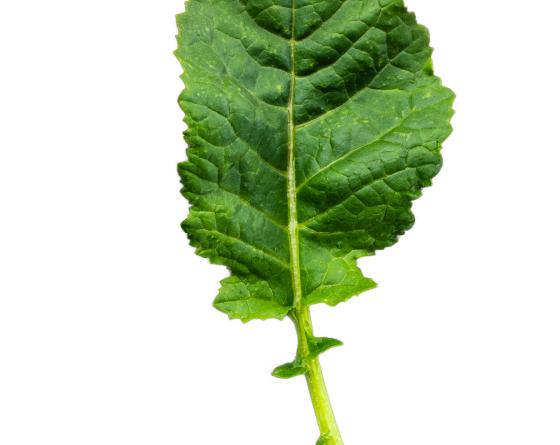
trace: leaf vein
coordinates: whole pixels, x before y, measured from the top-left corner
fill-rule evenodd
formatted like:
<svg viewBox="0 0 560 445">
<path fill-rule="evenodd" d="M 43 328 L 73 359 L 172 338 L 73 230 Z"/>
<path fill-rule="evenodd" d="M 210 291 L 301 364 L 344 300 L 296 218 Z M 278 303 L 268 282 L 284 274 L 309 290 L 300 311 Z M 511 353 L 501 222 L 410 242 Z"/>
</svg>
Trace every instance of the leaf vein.
<svg viewBox="0 0 560 445">
<path fill-rule="evenodd" d="M 255 252 L 268 258 L 272 261 L 281 266 L 282 268 L 289 269 L 289 264 L 284 260 L 276 255 L 262 249 L 246 240 L 230 235 L 224 233 L 217 230 L 211 229 L 201 228 L 203 229 L 197 229 L 198 231 L 207 233 L 211 233 L 216 235 L 233 241 L 238 242 L 249 248 Z"/>
</svg>

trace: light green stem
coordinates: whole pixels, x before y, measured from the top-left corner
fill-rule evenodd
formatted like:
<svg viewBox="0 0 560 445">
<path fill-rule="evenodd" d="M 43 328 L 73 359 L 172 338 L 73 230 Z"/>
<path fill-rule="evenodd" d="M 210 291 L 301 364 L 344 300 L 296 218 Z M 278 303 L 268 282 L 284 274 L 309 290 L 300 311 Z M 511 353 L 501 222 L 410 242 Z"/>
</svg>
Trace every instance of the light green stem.
<svg viewBox="0 0 560 445">
<path fill-rule="evenodd" d="M 333 411 L 325 383 L 319 359 L 318 357 L 311 357 L 308 344 L 307 339 L 313 337 L 313 330 L 309 307 L 304 307 L 299 310 L 294 311 L 291 318 L 294 322 L 298 336 L 298 355 L 302 360 L 307 370 L 305 374 L 311 399 L 321 435 L 318 445 L 344 445 Z"/>
</svg>

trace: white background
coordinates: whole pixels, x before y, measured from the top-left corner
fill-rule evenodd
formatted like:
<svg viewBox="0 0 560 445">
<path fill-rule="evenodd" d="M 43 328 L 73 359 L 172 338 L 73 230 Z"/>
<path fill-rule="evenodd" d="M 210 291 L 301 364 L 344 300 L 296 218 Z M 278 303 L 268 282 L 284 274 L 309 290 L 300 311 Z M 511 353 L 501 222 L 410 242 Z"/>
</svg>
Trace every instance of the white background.
<svg viewBox="0 0 560 445">
<path fill-rule="evenodd" d="M 0 2 L 0 440 L 1 445 L 264 445 L 312 445 L 318 436 L 303 378 L 279 381 L 268 375 L 273 367 L 292 358 L 296 345 L 290 322 L 231 322 L 210 305 L 225 271 L 196 256 L 178 226 L 188 209 L 180 194 L 175 164 L 184 158 L 182 115 L 175 101 L 181 87 L 179 66 L 173 57 L 175 28 L 174 14 L 182 10 L 181 0 L 13 0 Z M 340 337 L 347 345 L 323 355 L 323 366 L 346 445 L 558 445 L 560 441 L 560 187 L 559 5 L 557 1 L 490 1 L 408 0 L 420 21 L 431 29 L 436 71 L 457 92 L 455 131 L 445 146 L 445 166 L 432 188 L 414 206 L 418 224 L 394 247 L 360 263 L 380 287 L 336 308 L 314 308 L 317 334 Z"/>
</svg>

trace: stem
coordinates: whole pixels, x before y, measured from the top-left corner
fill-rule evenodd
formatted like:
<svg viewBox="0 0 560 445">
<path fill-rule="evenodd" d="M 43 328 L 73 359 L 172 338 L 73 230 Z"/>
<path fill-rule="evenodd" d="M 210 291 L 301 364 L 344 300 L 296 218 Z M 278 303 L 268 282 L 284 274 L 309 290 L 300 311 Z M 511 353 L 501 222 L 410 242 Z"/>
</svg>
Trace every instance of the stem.
<svg viewBox="0 0 560 445">
<path fill-rule="evenodd" d="M 307 339 L 313 336 L 313 330 L 309 307 L 304 307 L 298 310 L 294 310 L 291 317 L 294 322 L 298 336 L 298 354 L 305 364 L 307 371 L 305 375 L 310 395 L 323 442 L 317 442 L 323 445 L 344 445 L 334 414 L 324 379 L 319 359 L 318 357 L 310 357 L 310 353 Z"/>
</svg>

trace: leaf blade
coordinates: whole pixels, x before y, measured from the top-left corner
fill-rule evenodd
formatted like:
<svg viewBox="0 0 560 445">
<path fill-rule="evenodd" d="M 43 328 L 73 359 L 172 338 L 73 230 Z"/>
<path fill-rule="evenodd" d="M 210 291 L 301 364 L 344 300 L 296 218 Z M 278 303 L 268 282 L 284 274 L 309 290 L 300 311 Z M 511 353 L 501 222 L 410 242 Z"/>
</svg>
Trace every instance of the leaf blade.
<svg viewBox="0 0 560 445">
<path fill-rule="evenodd" d="M 414 223 L 411 205 L 441 168 L 440 146 L 450 132 L 453 95 L 431 72 L 429 34 L 399 0 L 300 1 L 293 11 L 290 3 L 282 0 L 191 0 L 178 19 L 179 34 L 177 56 L 184 69 L 185 89 L 179 100 L 187 122 L 188 161 L 179 165 L 184 194 L 193 205 L 183 226 L 198 254 L 229 268 L 232 276 L 224 280 L 213 306 L 240 320 L 284 318 L 297 304 L 338 304 L 377 285 L 357 267 L 356 259 L 392 245 Z M 295 193 L 296 218 L 290 219 L 290 198 Z M 291 232 L 290 221 L 298 225 Z M 294 178 L 290 192 L 290 175 Z"/>
</svg>

